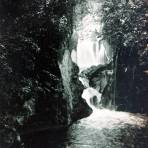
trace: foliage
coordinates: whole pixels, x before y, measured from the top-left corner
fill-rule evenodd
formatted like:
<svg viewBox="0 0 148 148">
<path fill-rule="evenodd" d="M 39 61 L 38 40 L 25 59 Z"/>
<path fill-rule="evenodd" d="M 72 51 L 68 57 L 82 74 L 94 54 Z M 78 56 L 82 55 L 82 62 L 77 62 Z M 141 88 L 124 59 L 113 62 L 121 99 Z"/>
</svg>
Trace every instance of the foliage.
<svg viewBox="0 0 148 148">
<path fill-rule="evenodd" d="M 66 109 L 66 101 L 63 97 L 63 86 L 61 78 L 61 74 L 58 65 L 58 60 L 62 54 L 60 48 L 61 44 L 64 40 L 68 40 L 72 32 L 72 16 L 74 4 L 75 1 L 65 0 L 46 0 L 48 1 L 40 0 L 15 0 L 17 1 L 9 0 L 1 0 L 0 3 L 0 73 L 0 108 L 1 116 L 6 122 L 2 122 L 1 125 L 3 127 L 5 126 L 16 129 L 21 126 L 27 123 L 32 124 L 30 121 L 33 122 L 29 117 L 35 116 L 39 116 L 38 120 L 45 120 L 42 122 L 50 122 L 50 124 L 66 124 L 67 120 Z M 46 119 L 39 118 L 45 113 Z M 7 122 L 8 120 L 7 121 L 8 117 L 11 122 Z"/>
<path fill-rule="evenodd" d="M 103 33 L 104 37 L 110 44 L 114 50 L 115 60 L 117 71 L 117 87 L 116 102 L 118 106 L 123 106 L 119 109 L 123 110 L 138 111 L 143 112 L 144 110 L 147 112 L 146 106 L 145 105 L 147 101 L 146 97 L 148 94 L 146 93 L 147 87 L 146 80 L 147 82 L 147 77 L 144 71 L 147 70 L 148 62 L 147 54 L 148 54 L 147 46 L 148 40 L 148 32 L 147 28 L 148 24 L 148 5 L 147 1 L 143 0 L 139 1 L 140 0 L 119 0 L 121 1 L 113 0 L 105 0 L 103 7 L 103 20 L 104 24 Z"/>
<path fill-rule="evenodd" d="M 147 4 L 144 0 L 140 1 L 133 1 L 127 2 L 112 0 L 106 0 L 103 6 L 103 12 L 104 16 L 103 20 L 104 24 L 104 35 L 106 39 L 110 42 L 114 49 L 116 49 L 120 50 L 121 48 L 124 50 L 128 50 L 130 51 L 126 51 L 130 54 L 135 52 L 139 49 L 143 49 L 146 47 L 147 41 L 147 19 L 148 15 Z"/>
</svg>

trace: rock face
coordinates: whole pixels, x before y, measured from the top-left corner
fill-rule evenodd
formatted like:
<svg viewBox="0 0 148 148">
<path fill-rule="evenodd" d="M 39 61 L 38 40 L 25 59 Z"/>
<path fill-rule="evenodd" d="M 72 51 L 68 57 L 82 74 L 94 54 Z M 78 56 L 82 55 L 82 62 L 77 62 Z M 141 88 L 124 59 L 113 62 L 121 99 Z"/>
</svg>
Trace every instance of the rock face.
<svg viewBox="0 0 148 148">
<path fill-rule="evenodd" d="M 79 70 L 77 65 L 73 63 L 71 58 L 71 54 L 69 50 L 65 50 L 65 52 L 63 58 L 62 63 L 59 63 L 59 65 L 61 72 L 63 81 L 64 89 L 64 96 L 67 98 L 68 102 L 68 108 L 69 118 L 69 122 L 85 117 L 91 114 L 92 111 L 91 110 L 88 106 L 86 102 L 81 97 L 84 88 L 80 81 L 79 82 L 78 76 Z"/>
<path fill-rule="evenodd" d="M 90 88 L 91 87 L 95 88 L 98 92 L 102 94 L 100 105 L 101 103 L 103 107 L 109 108 L 113 108 L 114 104 L 114 80 L 113 69 L 112 71 L 113 67 L 111 62 L 110 64 L 101 65 L 97 66 L 94 66 L 84 71 L 79 75 L 88 79 L 89 81 Z"/>
<path fill-rule="evenodd" d="M 67 50 L 69 49 L 61 49 L 61 44 L 65 41 L 68 47 L 70 37 L 72 33 L 72 22 L 73 8 L 74 4 L 71 0 L 53 1 L 46 2 L 42 0 L 41 1 L 35 0 L 25 1 L 22 5 L 22 1 L 4 0 L 0 2 L 0 75 L 0 116 L 3 120 L 0 121 L 0 138 L 3 133 L 9 136 L 5 140 L 10 142 L 10 145 L 14 142 L 12 133 L 14 132 L 15 138 L 16 139 L 18 133 L 18 129 L 30 126 L 38 128 L 45 125 L 52 126 L 67 126 L 71 120 L 76 120 L 85 116 L 89 113 L 79 113 L 83 111 L 79 110 L 82 105 L 87 106 L 85 102 L 81 98 L 82 87 L 77 78 L 78 71 L 75 65 L 71 61 L 70 63 L 71 58 Z M 68 60 L 70 65 L 68 70 L 68 65 L 65 66 L 64 59 Z M 62 68 L 59 67 L 59 63 L 63 64 Z M 65 78 L 63 75 L 65 69 Z M 7 127 L 11 129 L 6 130 Z M 1 147 L 8 147 L 6 146 L 0 146 Z M 11 142 L 12 137 L 12 143 Z"/>
<path fill-rule="evenodd" d="M 147 66 L 146 66 L 148 62 L 146 56 L 147 58 L 147 47 L 144 51 L 145 54 L 142 54 L 139 50 L 139 55 L 135 56 L 135 55 L 128 57 L 123 56 L 123 55 L 118 57 L 121 59 L 118 61 L 117 80 L 117 94 L 116 98 L 119 110 L 126 110 L 134 112 L 148 112 L 147 106 L 148 100 L 147 102 L 148 90 L 148 83 L 147 85 L 148 79 Z"/>
</svg>

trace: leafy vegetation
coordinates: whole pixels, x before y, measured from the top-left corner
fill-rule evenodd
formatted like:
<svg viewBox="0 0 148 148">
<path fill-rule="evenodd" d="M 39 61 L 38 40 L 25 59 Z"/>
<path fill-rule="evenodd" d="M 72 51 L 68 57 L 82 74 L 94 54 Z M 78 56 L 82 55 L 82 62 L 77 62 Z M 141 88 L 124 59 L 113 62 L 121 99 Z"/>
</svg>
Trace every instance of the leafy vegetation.
<svg viewBox="0 0 148 148">
<path fill-rule="evenodd" d="M 17 1 L 9 0 L 1 0 L 0 3 L 0 74 L 0 106 L 1 118 L 3 119 L 0 124 L 2 129 L 7 129 L 2 132 L 10 131 L 10 133 L 16 133 L 17 128 L 23 125 L 31 125 L 34 121 L 37 123 L 48 122 L 48 125 L 52 125 L 67 124 L 67 117 L 66 98 L 63 97 L 63 87 L 61 75 L 58 65 L 58 61 L 62 58 L 63 51 L 61 51 L 61 45 L 64 40 L 68 41 L 72 32 L 72 18 L 74 1 L 66 0 L 46 0 L 15 0 Z M 16 130 L 6 130 L 10 128 Z M 8 139 L 13 137 L 11 135 Z"/>
<path fill-rule="evenodd" d="M 116 102 L 121 110 L 125 110 L 140 111 L 140 112 L 147 111 L 145 104 L 147 104 L 146 100 L 147 92 L 146 94 L 147 88 L 147 83 L 146 85 L 147 77 L 145 73 L 144 75 L 144 71 L 147 70 L 148 62 L 147 53 L 148 55 L 148 45 L 147 47 L 148 39 L 148 32 L 147 28 L 148 24 L 148 3 L 144 0 L 140 1 L 136 0 L 123 0 L 119 1 L 115 0 L 105 0 L 103 7 L 103 18 L 104 26 L 103 30 L 104 38 L 108 40 L 114 51 L 115 58 L 114 59 L 117 64 L 117 87 Z"/>
<path fill-rule="evenodd" d="M 103 18 L 104 24 L 104 35 L 107 40 L 108 38 L 108 40 L 113 47 L 114 48 L 119 50 L 121 48 L 130 50 L 128 53 L 132 54 L 134 52 L 136 53 L 137 50 L 135 49 L 143 49 L 146 47 L 147 41 L 146 43 L 147 35 L 147 12 L 147 3 L 143 1 L 128 2 L 116 1 L 117 0 L 108 1 L 106 0 L 105 2 L 103 11 L 104 15 L 104 20 Z"/>
</svg>

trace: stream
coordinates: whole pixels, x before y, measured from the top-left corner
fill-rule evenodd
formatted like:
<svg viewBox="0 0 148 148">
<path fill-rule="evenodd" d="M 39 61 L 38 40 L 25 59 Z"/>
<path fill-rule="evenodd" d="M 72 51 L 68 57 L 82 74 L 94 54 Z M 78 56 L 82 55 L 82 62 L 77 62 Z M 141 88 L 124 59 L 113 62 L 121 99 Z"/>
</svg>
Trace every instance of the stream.
<svg viewBox="0 0 148 148">
<path fill-rule="evenodd" d="M 139 114 L 135 114 L 124 112 L 111 111 L 109 110 L 103 109 L 101 110 L 97 109 L 93 111 L 93 113 L 88 117 L 80 120 L 75 123 L 67 130 L 59 132 L 45 132 L 27 136 L 27 139 L 25 139 L 25 148 L 147 148 L 148 146 L 148 137 L 147 118 L 146 116 Z"/>
</svg>

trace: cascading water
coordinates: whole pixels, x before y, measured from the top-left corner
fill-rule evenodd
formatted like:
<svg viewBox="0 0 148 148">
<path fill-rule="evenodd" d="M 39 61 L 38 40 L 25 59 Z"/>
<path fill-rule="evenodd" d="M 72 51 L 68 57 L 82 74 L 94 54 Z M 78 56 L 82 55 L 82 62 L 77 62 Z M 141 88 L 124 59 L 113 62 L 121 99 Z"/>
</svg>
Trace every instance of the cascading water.
<svg viewBox="0 0 148 148">
<path fill-rule="evenodd" d="M 112 59 L 112 51 L 108 44 L 107 43 L 103 38 L 102 33 L 102 29 L 103 25 L 101 21 L 101 15 L 98 15 L 98 11 L 99 12 L 101 8 L 101 4 L 100 2 L 92 1 L 88 1 L 87 3 L 89 11 L 89 13 L 84 16 L 78 24 L 76 29 L 78 38 L 77 49 L 72 51 L 71 55 L 73 62 L 74 62 L 78 65 L 80 73 L 85 70 L 91 67 L 92 66 L 105 65 L 109 63 Z M 95 89 L 89 86 L 89 80 L 80 77 L 80 80 L 85 87 L 86 88 L 83 93 L 82 96 L 93 110 L 97 107 L 99 107 L 99 103 L 101 100 L 101 93 L 100 93 Z M 93 101 L 94 103 L 95 101 L 95 107 L 94 105 Z"/>
</svg>

